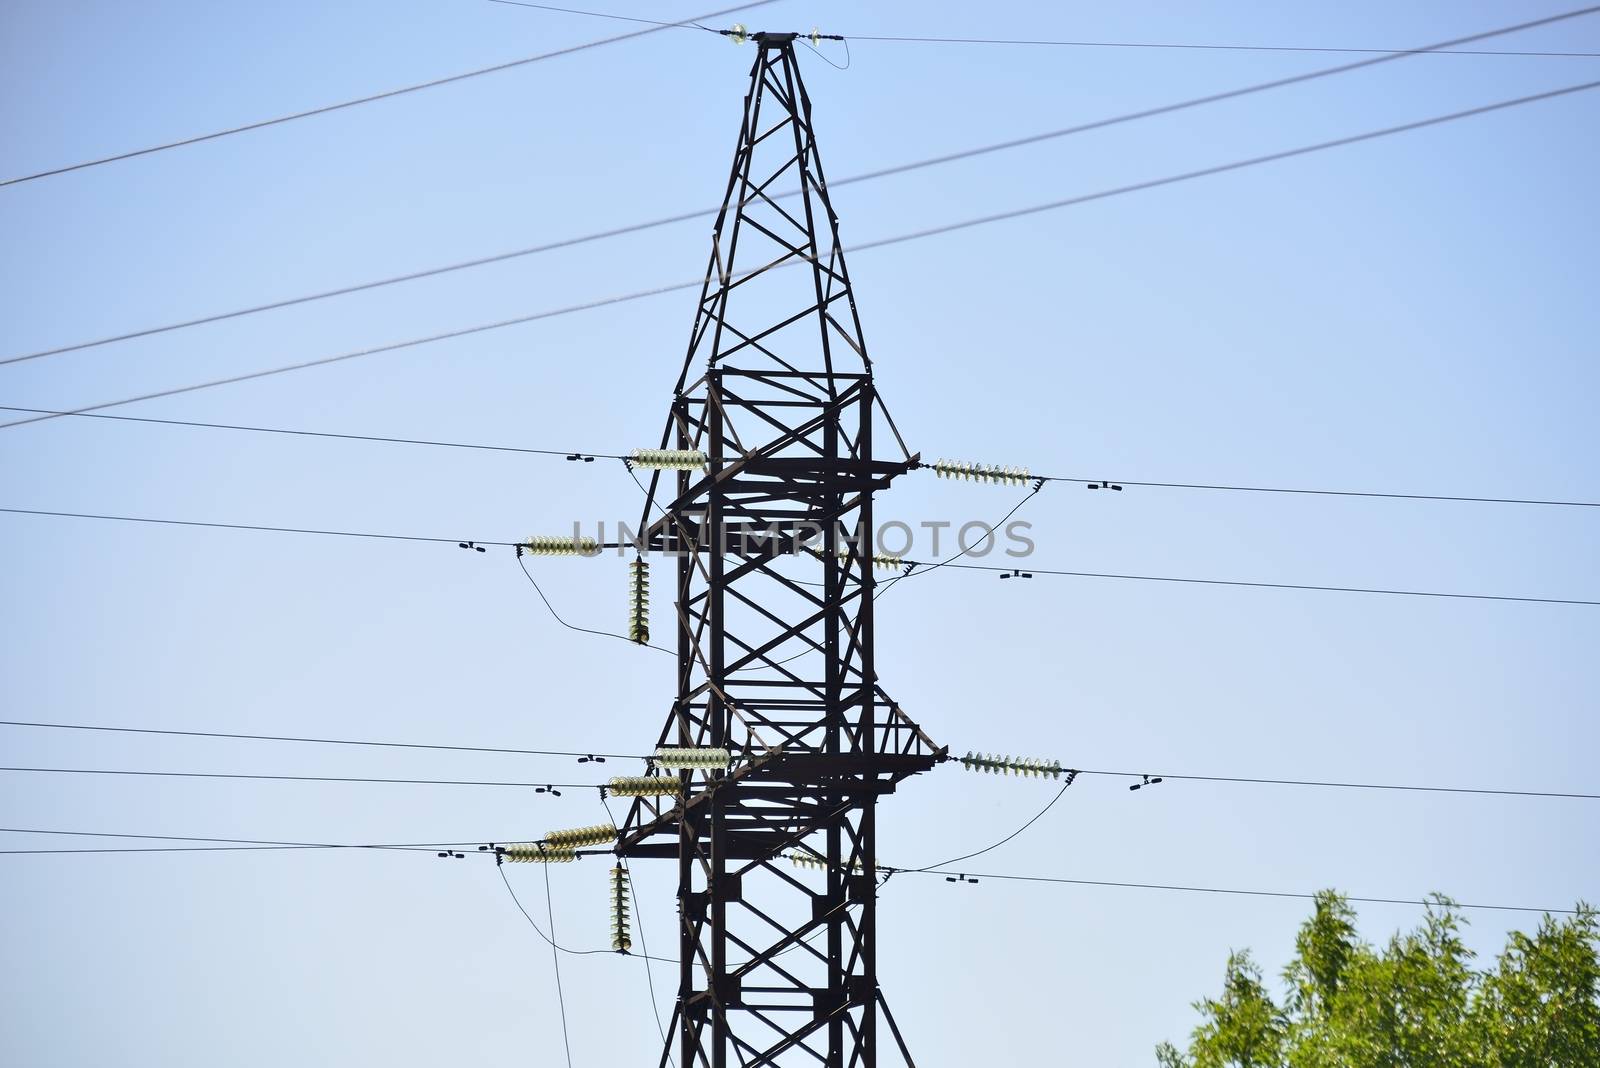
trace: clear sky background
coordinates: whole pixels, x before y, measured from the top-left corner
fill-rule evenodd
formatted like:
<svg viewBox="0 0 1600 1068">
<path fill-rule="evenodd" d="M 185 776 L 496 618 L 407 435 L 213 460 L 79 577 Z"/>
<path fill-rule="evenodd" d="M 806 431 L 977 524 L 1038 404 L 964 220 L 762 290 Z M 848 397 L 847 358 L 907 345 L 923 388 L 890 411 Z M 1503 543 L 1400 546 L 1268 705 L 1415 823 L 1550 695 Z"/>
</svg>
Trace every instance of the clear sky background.
<svg viewBox="0 0 1600 1068">
<path fill-rule="evenodd" d="M 1597 500 L 1597 96 L 1588 93 L 1309 157 L 857 255 L 850 263 L 881 391 L 914 449 L 1063 475 Z M 1595 791 L 1600 608 L 1064 579 L 1012 582 L 946 569 L 883 598 L 877 659 L 885 685 L 940 742 L 1104 768 Z M 0 190 L 3 355 L 23 353 L 713 205 L 725 180 L 752 51 L 700 33 L 668 32 L 336 114 Z M 0 516 L 5 719 L 542 748 L 640 751 L 653 742 L 673 688 L 668 658 L 558 628 L 506 550 Z M 550 957 L 486 862 L 403 852 L 0 856 L 0 1060 L 19 1065 L 556 1064 L 562 1043 Z M 469 0 L 339 4 L 9 3 L 0 8 L 0 174 L 31 172 L 626 32 L 626 25 Z M 1307 902 L 984 881 L 974 888 L 907 874 L 881 894 L 881 982 L 922 1063 L 1149 1064 L 1154 1043 L 1185 1036 L 1234 947 L 1280 969 Z M 1086 777 L 1027 835 L 972 864 L 977 871 L 1413 898 L 1437 889 L 1465 901 L 1561 908 L 1600 895 L 1595 803 L 1169 783 L 1145 792 Z M 638 514 L 638 493 L 618 464 L 63 419 L 0 431 L 0 505 L 15 507 L 503 540 Z M 1108 494 L 1055 483 L 1028 506 L 1040 567 L 1600 600 L 1599 513 L 1591 510 L 1147 490 Z M 125 414 L 606 452 L 654 444 L 691 323 L 694 297 L 680 293 L 124 409 Z M 846 244 L 1310 143 L 1600 77 L 1595 59 L 1426 56 L 1237 101 L 837 190 Z M 805 57 L 824 161 L 833 178 L 1331 65 L 1338 55 L 859 43 L 847 72 Z M 412 284 L 0 369 L 0 403 L 48 408 L 92 403 L 688 279 L 705 265 L 704 220 Z M 605 818 L 591 793 L 482 788 L 0 775 L 6 827 L 344 842 L 520 840 Z M 756 27 L 850 33 L 1378 47 L 1413 47 L 1563 9 L 1549 3 L 784 3 L 742 19 Z M 595 776 L 572 761 L 0 729 L 5 765 L 578 782 Z M 944 768 L 906 786 L 880 809 L 880 861 L 911 867 L 991 843 L 1037 811 L 1055 787 Z M 561 961 L 575 1064 L 653 1064 L 659 1044 L 641 962 L 595 954 Z M 624 566 L 610 558 L 539 563 L 547 593 L 580 626 L 623 626 Z M 915 476 L 880 498 L 883 519 L 996 519 L 1017 493 Z M 551 869 L 557 935 L 576 949 L 607 945 L 605 864 Z M 667 949 L 674 923 L 670 864 L 636 864 L 645 942 Z M 1600 52 L 1600 16 L 1484 46 Z M 1485 954 L 1537 915 L 1473 911 L 1468 941 Z M 1364 905 L 1361 923 L 1374 940 L 1418 921 L 1414 907 Z M 517 867 L 512 883 L 542 922 L 543 873 Z M 671 18 L 711 9 L 609 1 L 606 10 Z M 120 844 L 7 833 L 10 849 Z"/>
</svg>

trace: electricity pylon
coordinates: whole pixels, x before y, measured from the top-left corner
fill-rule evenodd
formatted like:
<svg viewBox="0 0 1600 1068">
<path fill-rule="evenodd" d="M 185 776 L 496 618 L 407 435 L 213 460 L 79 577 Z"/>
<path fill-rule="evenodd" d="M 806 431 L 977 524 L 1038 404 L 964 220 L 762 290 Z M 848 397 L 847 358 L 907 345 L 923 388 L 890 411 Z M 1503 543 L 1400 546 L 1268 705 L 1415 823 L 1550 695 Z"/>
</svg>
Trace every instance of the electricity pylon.
<svg viewBox="0 0 1600 1068">
<path fill-rule="evenodd" d="M 714 228 L 710 265 L 659 453 L 642 521 L 644 551 L 676 556 L 677 694 L 659 744 L 692 752 L 665 794 L 633 800 L 615 850 L 624 858 L 673 857 L 678 861 L 679 991 L 662 1065 L 676 1048 L 678 1068 L 811 1064 L 840 1068 L 877 1065 L 880 1012 L 905 1063 L 912 1061 L 877 983 L 875 804 L 906 777 L 931 768 L 946 756 L 880 687 L 874 655 L 873 494 L 916 465 L 878 399 L 790 34 L 753 34 L 757 55 L 726 195 Z M 895 442 L 894 459 L 875 458 L 873 441 L 886 429 Z"/>
</svg>

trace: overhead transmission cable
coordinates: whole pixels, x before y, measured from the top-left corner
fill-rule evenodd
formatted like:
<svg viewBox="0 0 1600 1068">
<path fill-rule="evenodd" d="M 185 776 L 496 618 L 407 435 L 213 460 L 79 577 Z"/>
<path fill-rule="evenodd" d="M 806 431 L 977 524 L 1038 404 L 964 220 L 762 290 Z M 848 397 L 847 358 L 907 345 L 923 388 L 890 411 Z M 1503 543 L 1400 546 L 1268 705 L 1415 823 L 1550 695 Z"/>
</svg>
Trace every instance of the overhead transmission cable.
<svg viewBox="0 0 1600 1068">
<path fill-rule="evenodd" d="M 1313 893 L 1186 885 L 1102 880 L 1035 875 L 970 872 L 962 874 L 968 883 L 989 880 L 1131 889 L 1136 889 L 1274 898 L 1313 900 L 1318 896 Z M 1452 907 L 1462 909 L 1549 913 L 1553 915 L 1575 915 L 1578 910 L 1515 905 L 1451 902 Z M 1441 904 L 1431 900 L 1344 895 L 1347 901 L 1359 903 L 1423 906 Z M 920 874 L 943 875 L 947 873 L 882 867 L 879 870 L 895 874 Z"/>
<path fill-rule="evenodd" d="M 407 852 L 433 852 L 432 848 L 391 846 L 286 845 L 282 846 L 264 845 L 214 845 L 210 846 L 157 846 L 48 848 L 26 849 L 0 849 L 0 855 L 20 856 L 25 855 L 114 854 L 161 853 L 260 852 L 311 851 L 329 849 L 383 849 Z"/>
<path fill-rule="evenodd" d="M 1241 52 L 1356 54 L 1403 56 L 1427 54 L 1477 56 L 1563 58 L 1600 58 L 1600 52 L 1458 49 L 1448 48 L 1397 49 L 1393 48 L 1230 44 L 1124 41 L 906 36 L 842 34 L 845 39 L 861 42 L 1059 47 L 1073 48 L 1179 50 Z M 514 0 L 493 0 L 500 3 L 510 3 Z"/>
<path fill-rule="evenodd" d="M 937 561 L 907 568 L 904 572 L 885 583 L 874 595 L 874 602 L 898 582 L 915 575 L 922 575 L 946 566 L 950 566 L 963 557 L 968 555 L 986 542 L 992 540 L 997 530 L 1003 528 L 1007 522 L 1042 490 L 1044 482 L 1036 480 L 1033 487 L 997 522 L 985 525 L 987 533 L 971 545 L 962 547 L 954 556 Z"/>
<path fill-rule="evenodd" d="M 550 884 L 549 865 L 542 865 L 547 904 L 547 922 L 549 926 L 552 958 L 565 1053 L 568 1068 L 572 1068 L 572 1058 L 568 1025 L 560 968 L 560 956 L 556 949 L 556 938 L 557 934 L 553 914 L 553 896 Z M 504 875 L 504 866 L 499 866 L 503 879 Z"/>
<path fill-rule="evenodd" d="M 649 760 L 649 755 L 605 752 L 575 751 L 420 743 L 298 736 L 291 736 L 102 725 L 74 724 L 53 722 L 0 720 L 0 726 L 198 738 L 350 746 L 394 748 L 552 757 L 572 757 L 592 761 L 598 758 Z"/>
<path fill-rule="evenodd" d="M 1409 493 L 1227 484 L 1138 481 L 1118 479 L 1116 485 L 1144 488 L 1179 489 L 1186 490 L 1349 497 L 1465 503 L 1481 503 L 1593 508 L 1600 507 L 1600 502 L 1590 501 Z M 1092 486 L 1105 484 L 1103 479 L 1087 479 L 1072 477 L 1039 475 L 1044 481 L 1071 483 Z"/>
<path fill-rule="evenodd" d="M 519 555 L 518 560 L 522 572 L 534 589 L 552 617 L 563 627 L 576 632 L 617 639 L 632 645 L 640 645 L 675 656 L 675 651 L 645 642 L 637 642 L 621 633 L 578 626 L 567 622 L 556 610 L 528 568 L 526 560 Z"/>
<path fill-rule="evenodd" d="M 327 529 L 287 527 L 127 516 L 93 513 L 81 513 L 11 508 L 0 508 L 0 513 L 48 517 L 99 520 L 201 528 L 222 529 L 275 533 L 284 533 L 440 544 L 463 544 L 458 538 Z M 477 540 L 471 544 L 483 546 L 513 547 L 515 542 Z"/>
<path fill-rule="evenodd" d="M 1073 784 L 1075 776 L 1069 775 L 1059 790 L 1044 807 L 1019 827 L 1002 838 L 989 845 L 968 853 L 943 861 L 913 869 L 888 869 L 896 873 L 912 872 L 916 873 L 931 872 L 985 854 L 1003 846 L 1027 831 L 1051 810 Z"/>
<path fill-rule="evenodd" d="M 1102 880 L 1033 875 L 986 873 L 965 873 L 968 882 L 991 880 L 1199 893 L 1313 900 L 1316 895 L 1309 893 Z M 0 850 L 0 855 L 29 855 L 222 852 L 256 851 L 277 852 L 331 848 L 379 849 L 402 848 L 386 846 L 224 846 L 104 848 L 88 848 L 53 850 Z M 1454 907 L 1464 909 L 1550 913 L 1554 915 L 1573 915 L 1577 910 L 1514 905 L 1450 902 Z M 606 954 L 616 956 L 610 949 L 574 950 L 554 944 L 525 911 L 507 880 L 506 886 L 519 909 L 541 937 L 561 951 L 574 955 Z M 1394 904 L 1424 906 L 1437 903 L 1422 899 L 1407 899 L 1388 897 L 1364 897 L 1351 895 L 1346 900 L 1358 903 Z M 896 868 L 879 865 L 878 871 L 888 874 L 914 874 L 947 875 L 943 872 Z M 677 964 L 672 958 L 650 957 L 654 961 Z"/>
<path fill-rule="evenodd" d="M 1600 792 L 1590 792 L 1454 786 L 1293 778 L 1280 776 L 1242 776 L 1145 770 L 1141 771 L 1062 767 L 1060 771 L 1076 776 L 1114 777 L 1136 779 L 1155 774 L 1167 779 L 1217 783 L 1490 796 L 1590 800 L 1600 800 Z M 0 721 L 0 726 L 42 729 L 144 734 L 148 735 L 231 740 L 393 747 L 429 750 L 518 755 L 574 757 L 594 761 L 596 757 L 625 760 L 651 760 L 650 755 L 547 750 L 446 744 L 404 743 L 292 736 L 280 736 L 35 721 Z M 541 783 L 489 783 L 483 785 L 548 785 Z M 479 783 L 451 780 L 450 784 L 475 785 Z M 413 780 L 385 780 L 381 782 L 408 782 Z M 557 783 L 579 790 L 584 787 Z"/>
<path fill-rule="evenodd" d="M 670 22 L 604 12 L 600 12 L 531 2 L 527 0 L 490 0 L 490 2 L 551 12 L 577 15 L 611 20 L 653 25 L 658 27 L 669 28 L 695 29 L 713 33 L 717 32 L 695 22 Z"/>
<path fill-rule="evenodd" d="M 1229 776 L 1194 775 L 1068 768 L 1056 762 L 1013 762 L 1006 759 L 973 761 L 970 753 L 963 764 L 993 771 L 1016 769 L 1024 773 L 1030 766 L 1040 773 L 1053 777 L 1064 774 L 1067 778 L 1060 788 L 1043 807 L 1019 827 L 987 846 L 946 860 L 915 868 L 885 868 L 888 874 L 933 872 L 988 853 L 1009 843 L 1030 829 L 1051 810 L 1080 776 L 1101 776 L 1141 780 L 1130 790 L 1139 790 L 1168 780 L 1353 789 L 1503 796 L 1534 796 L 1594 800 L 1600 800 L 1600 794 L 1537 792 L 1502 789 L 1480 789 L 1294 779 L 1275 779 Z"/>
<path fill-rule="evenodd" d="M 1520 790 L 1516 789 L 1453 787 L 1410 784 L 1213 775 L 1172 773 L 1163 771 L 1134 772 L 1126 770 L 1072 769 L 1076 775 L 1148 780 L 1158 777 L 1169 780 L 1234 784 L 1327 788 L 1336 789 L 1428 793 L 1501 797 L 1557 798 L 1569 799 L 1600 800 L 1600 793 Z"/>
<path fill-rule="evenodd" d="M 440 849 L 454 850 L 476 847 L 481 851 L 487 848 L 476 842 L 384 844 L 354 844 L 308 843 L 208 837 L 51 830 L 24 828 L 0 828 L 0 833 L 214 843 L 225 843 L 208 847 L 84 847 L 69 849 L 34 849 L 20 850 L 0 849 L 0 855 L 126 853 L 224 852 L 260 850 L 393 850 L 419 852 L 435 852 Z M 610 954 L 611 950 L 575 950 L 558 944 L 543 932 L 523 907 L 508 881 L 506 887 L 513 901 L 540 937 L 559 951 L 574 955 Z M 490 852 L 474 852 L 465 856 L 495 856 Z M 672 959 L 656 957 L 649 960 L 676 964 Z"/>
<path fill-rule="evenodd" d="M 70 768 L 9 766 L 0 768 L 1 773 L 21 773 L 150 777 L 169 778 L 375 784 L 518 788 L 559 795 L 561 789 L 600 789 L 601 783 L 559 783 L 489 780 L 434 779 L 243 773 L 167 771 L 131 769 Z"/>
<path fill-rule="evenodd" d="M 1600 88 L 1600 79 L 1393 126 L 1195 170 L 930 227 L 861 243 L 845 250 L 852 253 L 886 247 L 1144 191 L 1345 146 Z M 0 423 L 0 430 L 72 415 L 83 414 L 346 361 L 452 339 L 703 286 L 705 275 L 692 279 L 402 341 L 123 398 Z M 812 257 L 802 255 L 785 260 L 780 267 L 809 263 Z M 767 269 L 763 267 L 733 275 L 739 279 L 750 277 Z"/>
<path fill-rule="evenodd" d="M 857 251 L 886 246 L 1033 215 L 1230 172 L 1417 130 L 1594 89 L 1600 86 L 1600 81 L 1590 81 L 1379 129 L 1112 188 L 926 228 L 857 245 L 846 251 Z"/>
<path fill-rule="evenodd" d="M 189 137 L 0 180 L 0 187 L 15 185 L 209 141 L 439 87 L 657 33 L 663 29 L 765 6 L 776 0 L 755 0 L 751 2 L 711 12 L 675 23 L 664 23 L 614 36 L 586 42 L 515 60 L 321 106 Z"/>
<path fill-rule="evenodd" d="M 1033 575 L 1194 584 L 1203 585 L 1347 593 L 1393 596 L 1596 606 L 1600 606 L 1600 600 L 1448 592 L 1369 587 L 1349 587 L 1325 585 L 1194 578 L 1175 576 L 1098 572 L 1043 568 L 1028 566 L 1027 572 Z M 1017 568 L 967 563 L 948 563 L 951 569 L 984 571 L 1011 574 Z"/>
<path fill-rule="evenodd" d="M 84 406 L 0 424 L 0 429 L 30 424 L 67 416 L 74 416 L 139 402 L 162 398 L 334 364 L 373 355 L 401 350 L 607 306 L 630 302 L 652 296 L 693 288 L 700 285 L 702 280 L 696 279 L 599 299 L 398 342 L 375 346 L 334 355 L 152 392 L 115 401 Z"/>
<path fill-rule="evenodd" d="M 548 935 L 544 931 L 523 906 L 522 899 L 518 899 L 517 893 L 506 877 L 506 869 L 502 864 L 499 868 L 502 883 L 506 884 L 506 891 L 528 924 L 553 950 L 573 956 L 595 956 L 595 954 L 606 954 L 606 956 L 618 956 L 615 950 L 575 950 L 557 942 Z M 667 964 L 678 964 L 674 959 L 663 956 L 653 956 L 649 961 L 658 961 Z M 629 956 L 642 956 L 642 954 L 630 953 Z"/>
<path fill-rule="evenodd" d="M 157 418 L 0 405 L 0 411 L 8 411 L 132 423 L 352 441 L 467 450 L 473 450 L 571 458 L 591 457 L 621 460 L 626 459 L 625 455 L 591 452 L 584 450 L 560 450 L 414 438 L 281 428 L 187 420 Z"/>
<path fill-rule="evenodd" d="M 1312 53 L 1405 55 L 1430 53 L 1481 56 L 1600 58 L 1600 53 L 1588 52 L 1433 49 L 1412 49 L 1154 42 L 954 37 L 940 36 L 903 36 L 836 34 L 843 40 L 902 43 L 961 44 L 1007 46 L 1042 46 L 1086 48 Z M 654 20 L 529 2 L 525 0 L 489 0 L 495 3 L 598 18 L 665 25 Z M 683 24 L 672 24 L 684 29 Z"/>
<path fill-rule="evenodd" d="M 1504 595 L 1249 581 L 1083 571 L 1029 567 L 1030 574 L 1122 580 L 1184 583 L 1206 585 L 1436 598 L 1592 606 L 1600 606 L 1600 600 Z M 429 543 L 475 544 L 448 538 L 235 524 L 0 507 L 0 513 L 48 517 L 117 521 L 263 532 L 309 534 Z M 952 562 L 945 565 L 952 569 L 1006 572 L 1016 570 L 1009 567 Z M 477 546 L 513 546 L 518 543 L 493 541 L 476 541 Z M 910 564 L 931 568 L 931 562 L 907 560 Z M 618 637 L 608 632 L 594 632 L 605 636 Z"/>
<path fill-rule="evenodd" d="M 464 848 L 476 846 L 477 842 L 373 844 L 356 844 L 166 835 L 137 833 L 89 832 L 47 829 L 0 827 L 0 833 L 55 836 L 129 839 L 299 849 L 343 849 L 430 851 L 446 848 Z"/>
<path fill-rule="evenodd" d="M 830 189 L 950 163 L 1191 109 L 1344 73 L 1378 64 L 1595 13 L 1600 6 L 1592 6 L 1422 47 L 1263 82 L 1110 117 L 833 179 Z M 710 208 L 677 213 L 655 219 L 436 267 L 162 325 L 0 359 L 0 365 L 46 357 L 207 324 L 501 262 L 714 215 L 718 209 Z M 780 199 L 798 195 L 799 189 L 772 195 Z"/>
<path fill-rule="evenodd" d="M 351 441 L 546 456 L 571 460 L 588 458 L 626 460 L 626 455 L 574 449 L 553 449 L 379 435 L 371 435 L 171 419 L 0 405 L 0 411 L 40 414 L 131 423 Z M 1117 485 L 1146 488 L 1325 496 L 1447 502 L 1600 508 L 1600 501 L 1592 501 L 1411 493 L 1228 484 L 1120 480 Z M 1105 480 L 1049 475 L 1032 475 L 1044 481 L 1098 486 Z"/>
</svg>

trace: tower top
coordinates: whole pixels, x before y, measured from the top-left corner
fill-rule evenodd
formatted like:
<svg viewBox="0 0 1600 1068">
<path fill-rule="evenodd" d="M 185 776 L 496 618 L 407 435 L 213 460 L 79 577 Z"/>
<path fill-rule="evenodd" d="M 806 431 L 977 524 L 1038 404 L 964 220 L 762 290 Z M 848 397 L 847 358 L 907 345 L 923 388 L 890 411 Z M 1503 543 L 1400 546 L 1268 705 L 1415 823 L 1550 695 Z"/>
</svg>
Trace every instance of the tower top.
<svg viewBox="0 0 1600 1068">
<path fill-rule="evenodd" d="M 822 396 L 836 396 L 832 375 L 870 375 L 871 370 L 839 233 L 839 221 L 831 203 L 794 44 L 799 34 L 763 32 L 750 35 L 760 46 L 751 69 L 737 146 L 712 234 L 712 248 L 677 394 L 692 390 L 703 372 L 719 369 L 805 373 L 808 387 Z"/>
</svg>

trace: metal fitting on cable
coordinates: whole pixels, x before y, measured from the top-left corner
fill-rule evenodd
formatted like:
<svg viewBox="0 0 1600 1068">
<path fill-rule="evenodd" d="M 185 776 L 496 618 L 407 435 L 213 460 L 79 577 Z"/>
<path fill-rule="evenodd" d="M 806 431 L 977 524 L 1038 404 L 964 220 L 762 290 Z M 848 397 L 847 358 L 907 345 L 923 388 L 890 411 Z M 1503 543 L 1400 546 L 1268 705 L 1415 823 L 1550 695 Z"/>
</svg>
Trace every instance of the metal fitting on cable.
<svg viewBox="0 0 1600 1068">
<path fill-rule="evenodd" d="M 534 535 L 518 546 L 519 550 L 534 556 L 595 556 L 601 551 L 596 539 L 586 536 L 564 535 Z"/>
<path fill-rule="evenodd" d="M 635 449 L 626 457 L 630 468 L 691 471 L 704 470 L 709 463 L 705 452 L 697 450 Z"/>
<path fill-rule="evenodd" d="M 724 748 L 659 747 L 654 757 L 654 762 L 662 768 L 672 770 L 722 770 L 728 767 L 732 759 L 730 751 Z"/>
<path fill-rule="evenodd" d="M 959 760 L 966 770 L 998 774 L 1014 774 L 1033 777 L 1059 778 L 1064 770 L 1059 761 L 1050 761 L 1034 758 L 1019 758 L 998 755 L 976 754 L 970 752 Z"/>
<path fill-rule="evenodd" d="M 1031 479 L 1026 467 L 1006 467 L 940 459 L 929 466 L 938 477 L 998 484 L 1023 485 Z"/>
<path fill-rule="evenodd" d="M 680 789 L 679 780 L 674 776 L 640 776 L 636 777 L 614 777 L 609 780 L 606 789 L 609 795 L 620 797 L 678 796 Z"/>
</svg>

